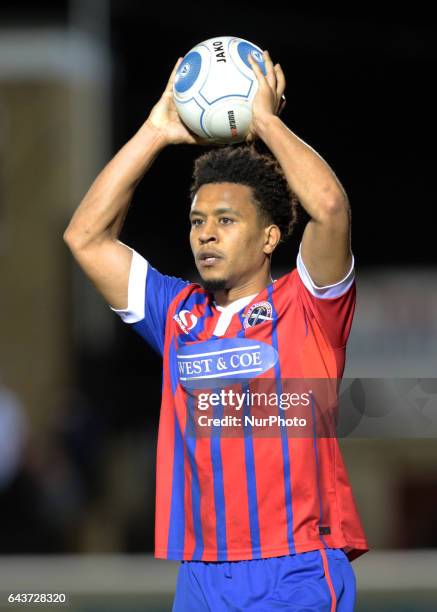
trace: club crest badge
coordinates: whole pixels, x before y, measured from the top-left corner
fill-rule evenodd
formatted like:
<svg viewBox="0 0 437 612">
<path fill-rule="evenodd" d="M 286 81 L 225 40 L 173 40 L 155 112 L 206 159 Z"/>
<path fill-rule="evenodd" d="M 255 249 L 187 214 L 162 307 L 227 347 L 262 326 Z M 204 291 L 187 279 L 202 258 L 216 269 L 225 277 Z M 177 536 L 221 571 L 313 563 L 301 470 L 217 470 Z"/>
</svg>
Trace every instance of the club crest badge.
<svg viewBox="0 0 437 612">
<path fill-rule="evenodd" d="M 250 307 L 244 318 L 243 324 L 244 328 L 252 327 L 256 325 L 260 324 L 264 322 L 273 320 L 272 313 L 272 306 L 270 302 L 266 301 L 262 301 L 254 304 Z"/>
</svg>

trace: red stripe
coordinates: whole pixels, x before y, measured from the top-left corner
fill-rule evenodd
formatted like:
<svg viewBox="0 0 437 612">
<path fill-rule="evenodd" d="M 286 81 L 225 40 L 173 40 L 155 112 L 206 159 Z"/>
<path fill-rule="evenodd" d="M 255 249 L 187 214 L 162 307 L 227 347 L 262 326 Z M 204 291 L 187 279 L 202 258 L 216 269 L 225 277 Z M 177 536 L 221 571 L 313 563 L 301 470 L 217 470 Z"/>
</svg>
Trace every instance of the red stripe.
<svg viewBox="0 0 437 612">
<path fill-rule="evenodd" d="M 185 559 L 192 559 L 196 544 L 194 534 L 192 498 L 192 473 L 187 445 L 184 442 L 184 509 L 185 523 L 184 546 L 183 554 Z"/>
<path fill-rule="evenodd" d="M 158 557 L 167 556 L 167 548 L 171 506 L 173 475 L 174 449 L 174 415 L 172 399 L 168 389 L 164 389 L 162 405 L 159 422 L 159 431 L 157 449 L 156 484 L 156 512 L 155 535 L 155 548 Z"/>
<path fill-rule="evenodd" d="M 287 520 L 285 498 L 285 489 L 283 475 L 284 471 L 283 464 L 282 440 L 277 436 L 270 438 L 253 437 L 253 441 L 258 509 L 258 516 L 261 550 L 262 555 L 268 555 L 273 550 L 283 549 L 287 544 Z M 275 474 L 274 480 L 271 475 Z"/>
<path fill-rule="evenodd" d="M 241 559 L 242 551 L 244 551 L 243 557 L 251 548 L 250 521 L 248 503 L 245 458 L 245 438 L 241 437 L 223 437 L 221 441 L 224 495 L 227 521 L 226 525 L 227 557 L 229 561 Z"/>
<path fill-rule="evenodd" d="M 287 544 L 287 519 L 285 495 L 284 470 L 284 459 L 282 447 L 282 441 L 275 428 L 264 427 L 258 431 L 256 425 L 252 431 L 257 504 L 259 533 L 261 556 L 267 556 L 276 550 L 284 550 L 285 555 L 292 550 L 285 551 Z M 276 380 L 272 379 L 273 367 L 251 381 L 250 388 L 251 393 L 264 393 L 268 396 L 277 391 Z M 261 326 L 257 325 L 245 329 L 245 337 L 266 343 L 272 346 L 272 323 Z M 256 418 L 261 418 L 275 411 L 267 410 L 262 401 L 259 406 L 255 403 L 250 409 L 250 414 Z M 252 304 L 269 300 L 267 288 L 245 308 L 246 315 Z M 277 479 L 272 482 L 272 474 L 277 475 Z"/>
<path fill-rule="evenodd" d="M 202 560 L 209 560 L 217 558 L 216 519 L 215 510 L 214 483 L 211 453 L 211 437 L 199 437 L 196 441 L 196 446 L 195 457 L 199 481 L 200 495 L 200 506 L 201 526 L 204 546 Z"/>
<path fill-rule="evenodd" d="M 325 576 L 331 596 L 331 607 L 330 612 L 335 612 L 337 607 L 337 601 L 335 591 L 332 582 L 329 570 L 329 566 L 325 550 L 320 548 L 320 553 L 322 557 Z"/>
<path fill-rule="evenodd" d="M 317 494 L 316 467 L 313 440 L 308 438 L 299 438 L 294 434 L 290 434 L 288 445 L 290 461 L 290 471 L 293 525 L 293 535 L 295 543 L 295 549 L 297 553 L 304 552 L 308 542 L 312 542 L 319 538 L 318 529 L 320 521 L 320 507 Z"/>
</svg>

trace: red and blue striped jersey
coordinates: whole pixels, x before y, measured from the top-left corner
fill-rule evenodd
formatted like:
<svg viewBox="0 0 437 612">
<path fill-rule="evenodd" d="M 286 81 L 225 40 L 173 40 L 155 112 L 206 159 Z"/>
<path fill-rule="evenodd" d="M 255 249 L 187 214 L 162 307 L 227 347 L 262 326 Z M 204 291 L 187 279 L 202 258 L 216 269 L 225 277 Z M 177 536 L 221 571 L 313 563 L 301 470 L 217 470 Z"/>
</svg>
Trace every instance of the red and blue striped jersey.
<svg viewBox="0 0 437 612">
<path fill-rule="evenodd" d="M 196 409 L 189 385 L 201 380 L 207 387 L 210 380 L 273 379 L 278 386 L 286 379 L 341 379 L 344 370 L 346 345 L 354 315 L 356 292 L 353 260 L 349 274 L 339 283 L 323 288 L 315 286 L 304 265 L 299 249 L 296 268 L 270 284 L 258 294 L 244 297 L 223 308 L 214 303 L 213 295 L 197 284 L 161 274 L 134 250 L 130 272 L 127 310 L 115 310 L 139 335 L 163 356 L 162 398 L 158 435 L 156 487 L 155 557 L 178 560 L 228 561 L 272 557 L 325 548 L 343 548 L 351 560 L 367 551 L 368 547 L 336 437 L 256 436 L 193 435 L 190 418 Z"/>
</svg>

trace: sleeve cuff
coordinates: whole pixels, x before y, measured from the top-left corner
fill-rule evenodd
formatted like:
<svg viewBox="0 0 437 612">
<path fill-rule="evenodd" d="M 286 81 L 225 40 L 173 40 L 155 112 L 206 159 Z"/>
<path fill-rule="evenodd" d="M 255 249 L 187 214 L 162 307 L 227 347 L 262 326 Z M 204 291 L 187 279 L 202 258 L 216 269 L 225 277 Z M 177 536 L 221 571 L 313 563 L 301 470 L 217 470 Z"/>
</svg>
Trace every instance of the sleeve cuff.
<svg viewBox="0 0 437 612">
<path fill-rule="evenodd" d="M 340 296 L 347 292 L 352 285 L 355 277 L 354 261 L 354 257 L 352 253 L 352 260 L 350 269 L 344 278 L 336 283 L 321 287 L 315 285 L 308 272 L 303 262 L 301 255 L 301 245 L 300 243 L 296 264 L 299 275 L 303 283 L 310 293 L 316 297 L 324 299 L 331 298 L 335 298 Z"/>
<path fill-rule="evenodd" d="M 110 306 L 111 310 L 121 317 L 124 322 L 132 324 L 145 318 L 145 298 L 146 282 L 148 263 L 139 253 L 132 249 L 133 252 L 129 276 L 128 293 L 128 307 L 125 309 L 116 309 Z"/>
</svg>

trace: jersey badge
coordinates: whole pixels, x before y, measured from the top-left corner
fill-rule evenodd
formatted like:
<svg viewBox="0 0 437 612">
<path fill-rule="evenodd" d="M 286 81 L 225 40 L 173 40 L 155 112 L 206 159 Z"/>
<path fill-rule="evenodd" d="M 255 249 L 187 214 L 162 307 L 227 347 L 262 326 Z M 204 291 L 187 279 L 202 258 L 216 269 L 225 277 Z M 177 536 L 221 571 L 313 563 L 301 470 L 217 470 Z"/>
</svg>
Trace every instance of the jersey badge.
<svg viewBox="0 0 437 612">
<path fill-rule="evenodd" d="M 188 310 L 181 310 L 180 312 L 174 315 L 174 319 L 185 334 L 189 334 L 191 329 L 193 329 L 197 323 L 198 319 L 197 316 L 192 313 Z"/>
<path fill-rule="evenodd" d="M 254 304 L 250 307 L 244 318 L 243 324 L 245 328 L 252 327 L 256 325 L 264 322 L 273 320 L 272 313 L 272 306 L 270 302 L 266 301 L 262 301 Z"/>
</svg>

